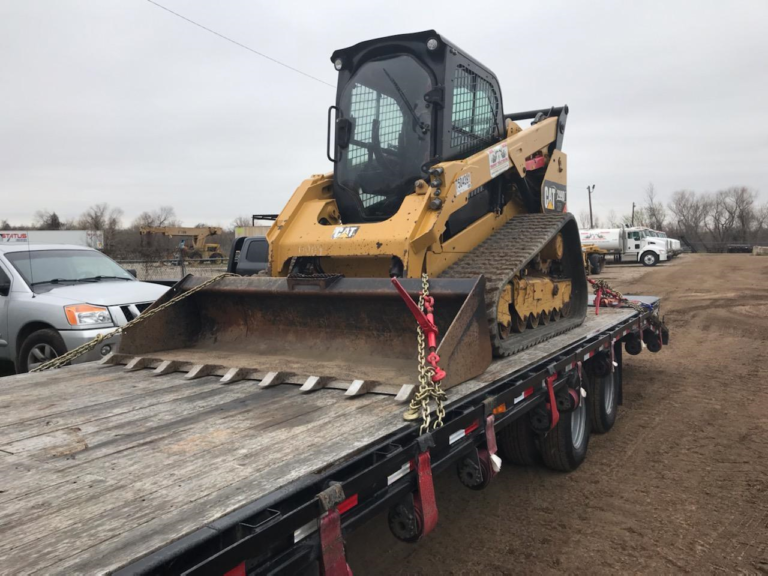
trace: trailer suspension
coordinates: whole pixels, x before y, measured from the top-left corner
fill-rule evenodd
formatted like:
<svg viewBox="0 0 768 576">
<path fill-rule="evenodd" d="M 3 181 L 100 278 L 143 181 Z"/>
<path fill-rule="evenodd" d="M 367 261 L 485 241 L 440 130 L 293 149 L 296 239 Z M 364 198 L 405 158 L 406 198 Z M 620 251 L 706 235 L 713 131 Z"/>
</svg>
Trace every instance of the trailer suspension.
<svg viewBox="0 0 768 576">
<path fill-rule="evenodd" d="M 491 414 L 486 417 L 485 437 L 487 445 L 483 448 L 475 449 L 457 465 L 457 473 L 462 484 L 471 489 L 478 490 L 485 489 L 500 470 L 501 461 L 496 454 L 497 448 L 495 429 L 495 416 Z"/>
</svg>

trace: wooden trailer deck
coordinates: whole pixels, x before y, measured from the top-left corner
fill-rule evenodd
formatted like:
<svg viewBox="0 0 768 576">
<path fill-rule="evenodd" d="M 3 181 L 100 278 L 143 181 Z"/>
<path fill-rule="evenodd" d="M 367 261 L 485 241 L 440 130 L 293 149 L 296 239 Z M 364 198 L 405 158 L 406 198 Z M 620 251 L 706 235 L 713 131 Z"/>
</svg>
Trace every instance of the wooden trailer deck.
<svg viewBox="0 0 768 576">
<path fill-rule="evenodd" d="M 187 381 L 181 373 L 152 377 L 150 369 L 127 372 L 123 366 L 100 367 L 91 363 L 45 373 L 6 377 L 0 380 L 0 572 L 7 574 L 91 574 L 112 572 L 301 477 L 345 459 L 384 436 L 401 428 L 403 407 L 390 396 L 370 394 L 348 399 L 341 391 L 326 389 L 304 395 L 291 383 L 263 389 L 249 379 L 223 386 L 216 375 Z M 497 361 L 479 378 L 450 389 L 448 396 L 451 402 L 502 377 L 518 372 L 635 314 L 632 310 L 590 311 L 583 326 L 512 357 Z"/>
</svg>

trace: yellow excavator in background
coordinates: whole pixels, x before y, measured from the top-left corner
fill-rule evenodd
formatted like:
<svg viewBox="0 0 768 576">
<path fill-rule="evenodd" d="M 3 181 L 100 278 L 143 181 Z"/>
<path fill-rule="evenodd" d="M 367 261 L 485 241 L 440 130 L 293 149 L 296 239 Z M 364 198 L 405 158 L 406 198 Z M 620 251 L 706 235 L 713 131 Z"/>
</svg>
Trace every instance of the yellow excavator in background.
<svg viewBox="0 0 768 576">
<path fill-rule="evenodd" d="M 191 370 L 190 374 L 222 374 L 226 382 L 243 378 L 262 379 L 262 386 L 286 381 L 301 384 L 303 392 L 325 387 L 346 389 L 349 396 L 371 391 L 409 397 L 419 376 L 415 298 L 428 313 L 419 319 L 432 351 L 439 355 L 443 390 L 476 376 L 486 370 L 493 356 L 509 356 L 581 324 L 586 314 L 587 290 L 578 226 L 566 206 L 567 161 L 562 149 L 568 106 L 504 115 L 499 81 L 491 71 L 433 30 L 371 40 L 334 52 L 331 59 L 338 73 L 336 104 L 329 109 L 327 154 L 334 166 L 333 174 L 311 176 L 299 186 L 269 231 L 269 277 L 227 278 L 200 290 L 203 279 L 188 276 L 155 306 L 192 289 L 197 293 L 147 320 L 146 327 L 123 335 L 121 359 L 162 370 Z M 426 320 L 433 321 L 441 337 L 429 331 Z M 529 128 L 517 123 L 530 119 Z"/>
<path fill-rule="evenodd" d="M 142 236 L 149 234 L 160 234 L 169 237 L 190 237 L 192 240 L 192 246 L 184 246 L 185 258 L 192 260 L 206 259 L 216 263 L 222 262 L 224 258 L 220 243 L 206 243 L 206 239 L 210 237 L 223 234 L 223 229 L 219 227 L 196 227 L 192 228 L 176 227 L 158 227 L 142 226 L 139 231 Z"/>
</svg>

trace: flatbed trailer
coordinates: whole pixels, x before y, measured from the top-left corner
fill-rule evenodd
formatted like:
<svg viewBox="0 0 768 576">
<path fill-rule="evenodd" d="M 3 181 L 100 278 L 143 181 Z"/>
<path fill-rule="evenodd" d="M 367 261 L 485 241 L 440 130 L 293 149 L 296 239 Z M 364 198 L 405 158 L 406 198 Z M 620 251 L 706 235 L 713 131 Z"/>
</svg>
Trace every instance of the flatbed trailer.
<svg viewBox="0 0 768 576">
<path fill-rule="evenodd" d="M 431 475 L 457 463 L 462 483 L 477 489 L 486 486 L 495 473 L 493 461 L 497 442 L 519 456 L 521 430 L 567 422 L 556 408 L 564 391 L 583 381 L 588 391 L 599 361 L 603 374 L 607 368 L 621 404 L 623 346 L 634 355 L 645 347 L 658 352 L 662 338 L 647 309 L 601 308 L 598 316 L 592 308 L 582 326 L 508 358 L 496 359 L 482 376 L 450 389 L 443 427 L 420 436 L 418 424 L 403 421 L 404 406 L 390 396 L 371 394 L 347 399 L 340 390 L 325 389 L 303 395 L 290 383 L 264 389 L 251 380 L 224 386 L 215 375 L 190 380 L 178 372 L 153 378 L 151 370 L 128 371 L 122 366 L 77 365 L 50 372 L 3 377 L 0 388 L 0 572 L 12 574 L 146 574 L 234 575 L 300 572 L 319 568 L 324 574 L 347 574 L 342 538 L 371 517 L 389 510 L 390 527 L 399 538 L 413 542 L 428 534 L 437 520 L 439 503 L 435 501 Z M 629 297 L 658 308 L 657 298 Z M 569 470 L 581 463 L 565 460 L 557 468 Z"/>
</svg>

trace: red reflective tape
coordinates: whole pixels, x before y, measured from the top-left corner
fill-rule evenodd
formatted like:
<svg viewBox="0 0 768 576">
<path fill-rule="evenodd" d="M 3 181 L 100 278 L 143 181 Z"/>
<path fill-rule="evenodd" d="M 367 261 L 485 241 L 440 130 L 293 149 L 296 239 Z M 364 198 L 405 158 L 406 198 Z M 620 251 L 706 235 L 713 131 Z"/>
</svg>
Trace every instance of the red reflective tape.
<svg viewBox="0 0 768 576">
<path fill-rule="evenodd" d="M 495 454 L 497 451 L 497 444 L 495 430 L 495 418 L 493 413 L 486 418 L 486 441 L 487 447 L 489 454 Z"/>
<path fill-rule="evenodd" d="M 323 515 L 320 519 L 321 563 L 322 572 L 324 576 L 352 576 L 352 573 L 346 561 L 341 529 L 340 515 L 338 509 L 334 508 Z"/>
<path fill-rule="evenodd" d="M 534 390 L 534 388 L 532 387 L 530 387 L 523 392 L 523 396 L 526 397 L 528 397 L 533 394 Z"/>
<path fill-rule="evenodd" d="M 438 519 L 438 512 L 436 504 L 434 487 L 431 470 L 431 460 L 429 452 L 427 451 L 419 454 L 416 461 L 417 481 L 417 490 L 414 496 L 414 507 L 421 516 L 423 520 L 423 529 L 420 538 L 428 535 L 436 526 Z"/>
<path fill-rule="evenodd" d="M 358 495 L 356 494 L 341 502 L 337 507 L 339 513 L 342 514 L 352 508 L 358 504 Z"/>
<path fill-rule="evenodd" d="M 550 431 L 556 426 L 559 420 L 559 413 L 557 408 L 555 395 L 554 388 L 554 383 L 556 380 L 556 374 L 551 376 L 547 377 L 546 382 L 549 398 L 549 407 L 550 411 L 551 421 Z"/>
<path fill-rule="evenodd" d="M 471 424 L 471 425 L 464 429 L 465 435 L 467 435 L 478 428 L 479 426 L 479 421 L 476 420 L 476 421 Z"/>
<path fill-rule="evenodd" d="M 223 576 L 246 576 L 245 561 L 234 568 L 226 572 Z"/>
</svg>

